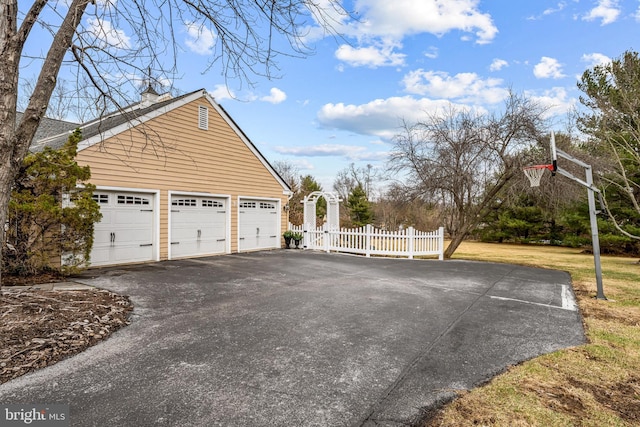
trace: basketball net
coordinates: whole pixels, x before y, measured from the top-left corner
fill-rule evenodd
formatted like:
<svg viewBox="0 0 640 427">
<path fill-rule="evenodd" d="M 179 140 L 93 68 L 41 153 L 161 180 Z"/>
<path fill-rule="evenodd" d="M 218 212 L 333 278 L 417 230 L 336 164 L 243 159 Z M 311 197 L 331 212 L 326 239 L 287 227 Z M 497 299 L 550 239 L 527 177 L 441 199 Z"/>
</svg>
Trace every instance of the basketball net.
<svg viewBox="0 0 640 427">
<path fill-rule="evenodd" d="M 539 187 L 541 179 L 546 169 L 552 170 L 554 165 L 535 165 L 533 166 L 524 167 L 523 170 L 530 182 L 530 187 Z"/>
</svg>

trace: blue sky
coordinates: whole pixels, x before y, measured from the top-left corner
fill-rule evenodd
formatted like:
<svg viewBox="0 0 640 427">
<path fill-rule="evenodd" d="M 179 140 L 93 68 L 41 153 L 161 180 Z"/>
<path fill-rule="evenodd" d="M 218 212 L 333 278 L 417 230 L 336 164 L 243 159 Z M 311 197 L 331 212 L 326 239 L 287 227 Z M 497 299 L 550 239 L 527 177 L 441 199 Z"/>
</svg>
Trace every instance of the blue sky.
<svg viewBox="0 0 640 427">
<path fill-rule="evenodd" d="M 308 41 L 315 49 L 315 54 L 304 59 L 281 56 L 278 61 L 280 78 L 271 80 L 255 77 L 253 86 L 225 80 L 215 66 L 206 74 L 202 74 L 216 39 L 213 34 L 186 27 L 177 33 L 184 50 L 178 57 L 179 77 L 173 80 L 172 85 L 184 93 L 204 87 L 217 99 L 269 160 L 286 160 L 296 165 L 302 174 L 312 174 L 327 190 L 331 187 L 337 172 L 353 163 L 384 169 L 392 137 L 399 132 L 402 121 L 412 122 L 451 104 L 475 106 L 489 111 L 500 109 L 508 89 L 523 93 L 550 107 L 550 119 L 556 129 L 563 129 L 563 115 L 575 105 L 580 94 L 575 84 L 585 69 L 619 56 L 626 50 L 640 50 L 640 0 L 605 0 L 525 1 L 503 0 L 356 0 L 344 5 L 360 16 L 358 23 L 340 18 L 336 29 L 344 34 L 344 40 L 311 35 Z M 121 39 L 129 37 L 126 28 L 119 29 L 112 25 Z"/>
</svg>

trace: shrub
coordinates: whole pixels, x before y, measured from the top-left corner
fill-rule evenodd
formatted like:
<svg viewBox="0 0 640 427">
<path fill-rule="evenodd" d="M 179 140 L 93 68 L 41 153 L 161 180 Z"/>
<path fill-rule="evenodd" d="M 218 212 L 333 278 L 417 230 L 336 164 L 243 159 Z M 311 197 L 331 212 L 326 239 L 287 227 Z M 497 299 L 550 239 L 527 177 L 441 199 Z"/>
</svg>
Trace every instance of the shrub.
<svg viewBox="0 0 640 427">
<path fill-rule="evenodd" d="M 10 199 L 5 243 L 3 273 L 25 276 L 54 271 L 66 274 L 75 272 L 87 265 L 93 242 L 94 223 L 100 220 L 101 216 L 98 204 L 91 198 L 96 187 L 86 182 L 90 177 L 90 170 L 88 166 L 80 167 L 75 160 L 77 145 L 81 138 L 81 132 L 76 129 L 62 148 L 55 150 L 48 147 L 41 152 L 30 154 L 26 156 L 13 188 Z M 64 266 L 59 262 L 64 257 Z"/>
</svg>

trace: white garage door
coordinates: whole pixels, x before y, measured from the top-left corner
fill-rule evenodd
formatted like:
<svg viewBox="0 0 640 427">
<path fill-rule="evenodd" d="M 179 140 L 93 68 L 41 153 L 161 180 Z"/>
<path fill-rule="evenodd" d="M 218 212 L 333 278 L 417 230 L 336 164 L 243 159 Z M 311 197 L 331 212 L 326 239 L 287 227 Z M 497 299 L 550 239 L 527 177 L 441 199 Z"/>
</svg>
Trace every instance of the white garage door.
<svg viewBox="0 0 640 427">
<path fill-rule="evenodd" d="M 136 262 L 149 261 L 154 259 L 155 244 L 154 237 L 154 195 L 141 193 L 97 191 L 93 196 L 100 206 L 102 220 L 94 226 L 94 242 L 91 254 L 91 265 L 96 266 Z"/>
<path fill-rule="evenodd" d="M 221 198 L 200 197 L 192 196 L 172 196 L 171 205 L 171 258 L 224 253 L 227 251 L 227 223 L 226 200 Z"/>
<path fill-rule="evenodd" d="M 280 247 L 279 225 L 278 204 L 273 201 L 252 200 L 242 199 L 239 204 L 239 251 L 243 251 L 278 248 Z"/>
</svg>

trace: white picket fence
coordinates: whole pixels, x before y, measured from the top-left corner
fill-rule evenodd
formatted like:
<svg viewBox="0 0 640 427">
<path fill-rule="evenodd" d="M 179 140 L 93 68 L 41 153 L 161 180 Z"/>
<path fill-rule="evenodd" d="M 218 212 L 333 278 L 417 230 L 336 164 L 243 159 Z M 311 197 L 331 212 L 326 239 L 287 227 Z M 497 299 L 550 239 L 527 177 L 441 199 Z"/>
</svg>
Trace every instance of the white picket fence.
<svg viewBox="0 0 640 427">
<path fill-rule="evenodd" d="M 444 250 L 444 230 L 441 226 L 437 231 L 429 232 L 424 232 L 416 230 L 412 227 L 403 230 L 393 231 L 387 231 L 375 228 L 371 225 L 353 229 L 327 230 L 323 228 L 309 229 L 305 230 L 304 225 L 296 226 L 289 224 L 289 230 L 303 233 L 302 247 L 306 249 L 351 253 L 364 255 L 368 257 L 374 255 L 407 257 L 411 259 L 417 256 L 429 256 L 436 255 L 442 261 Z"/>
</svg>

